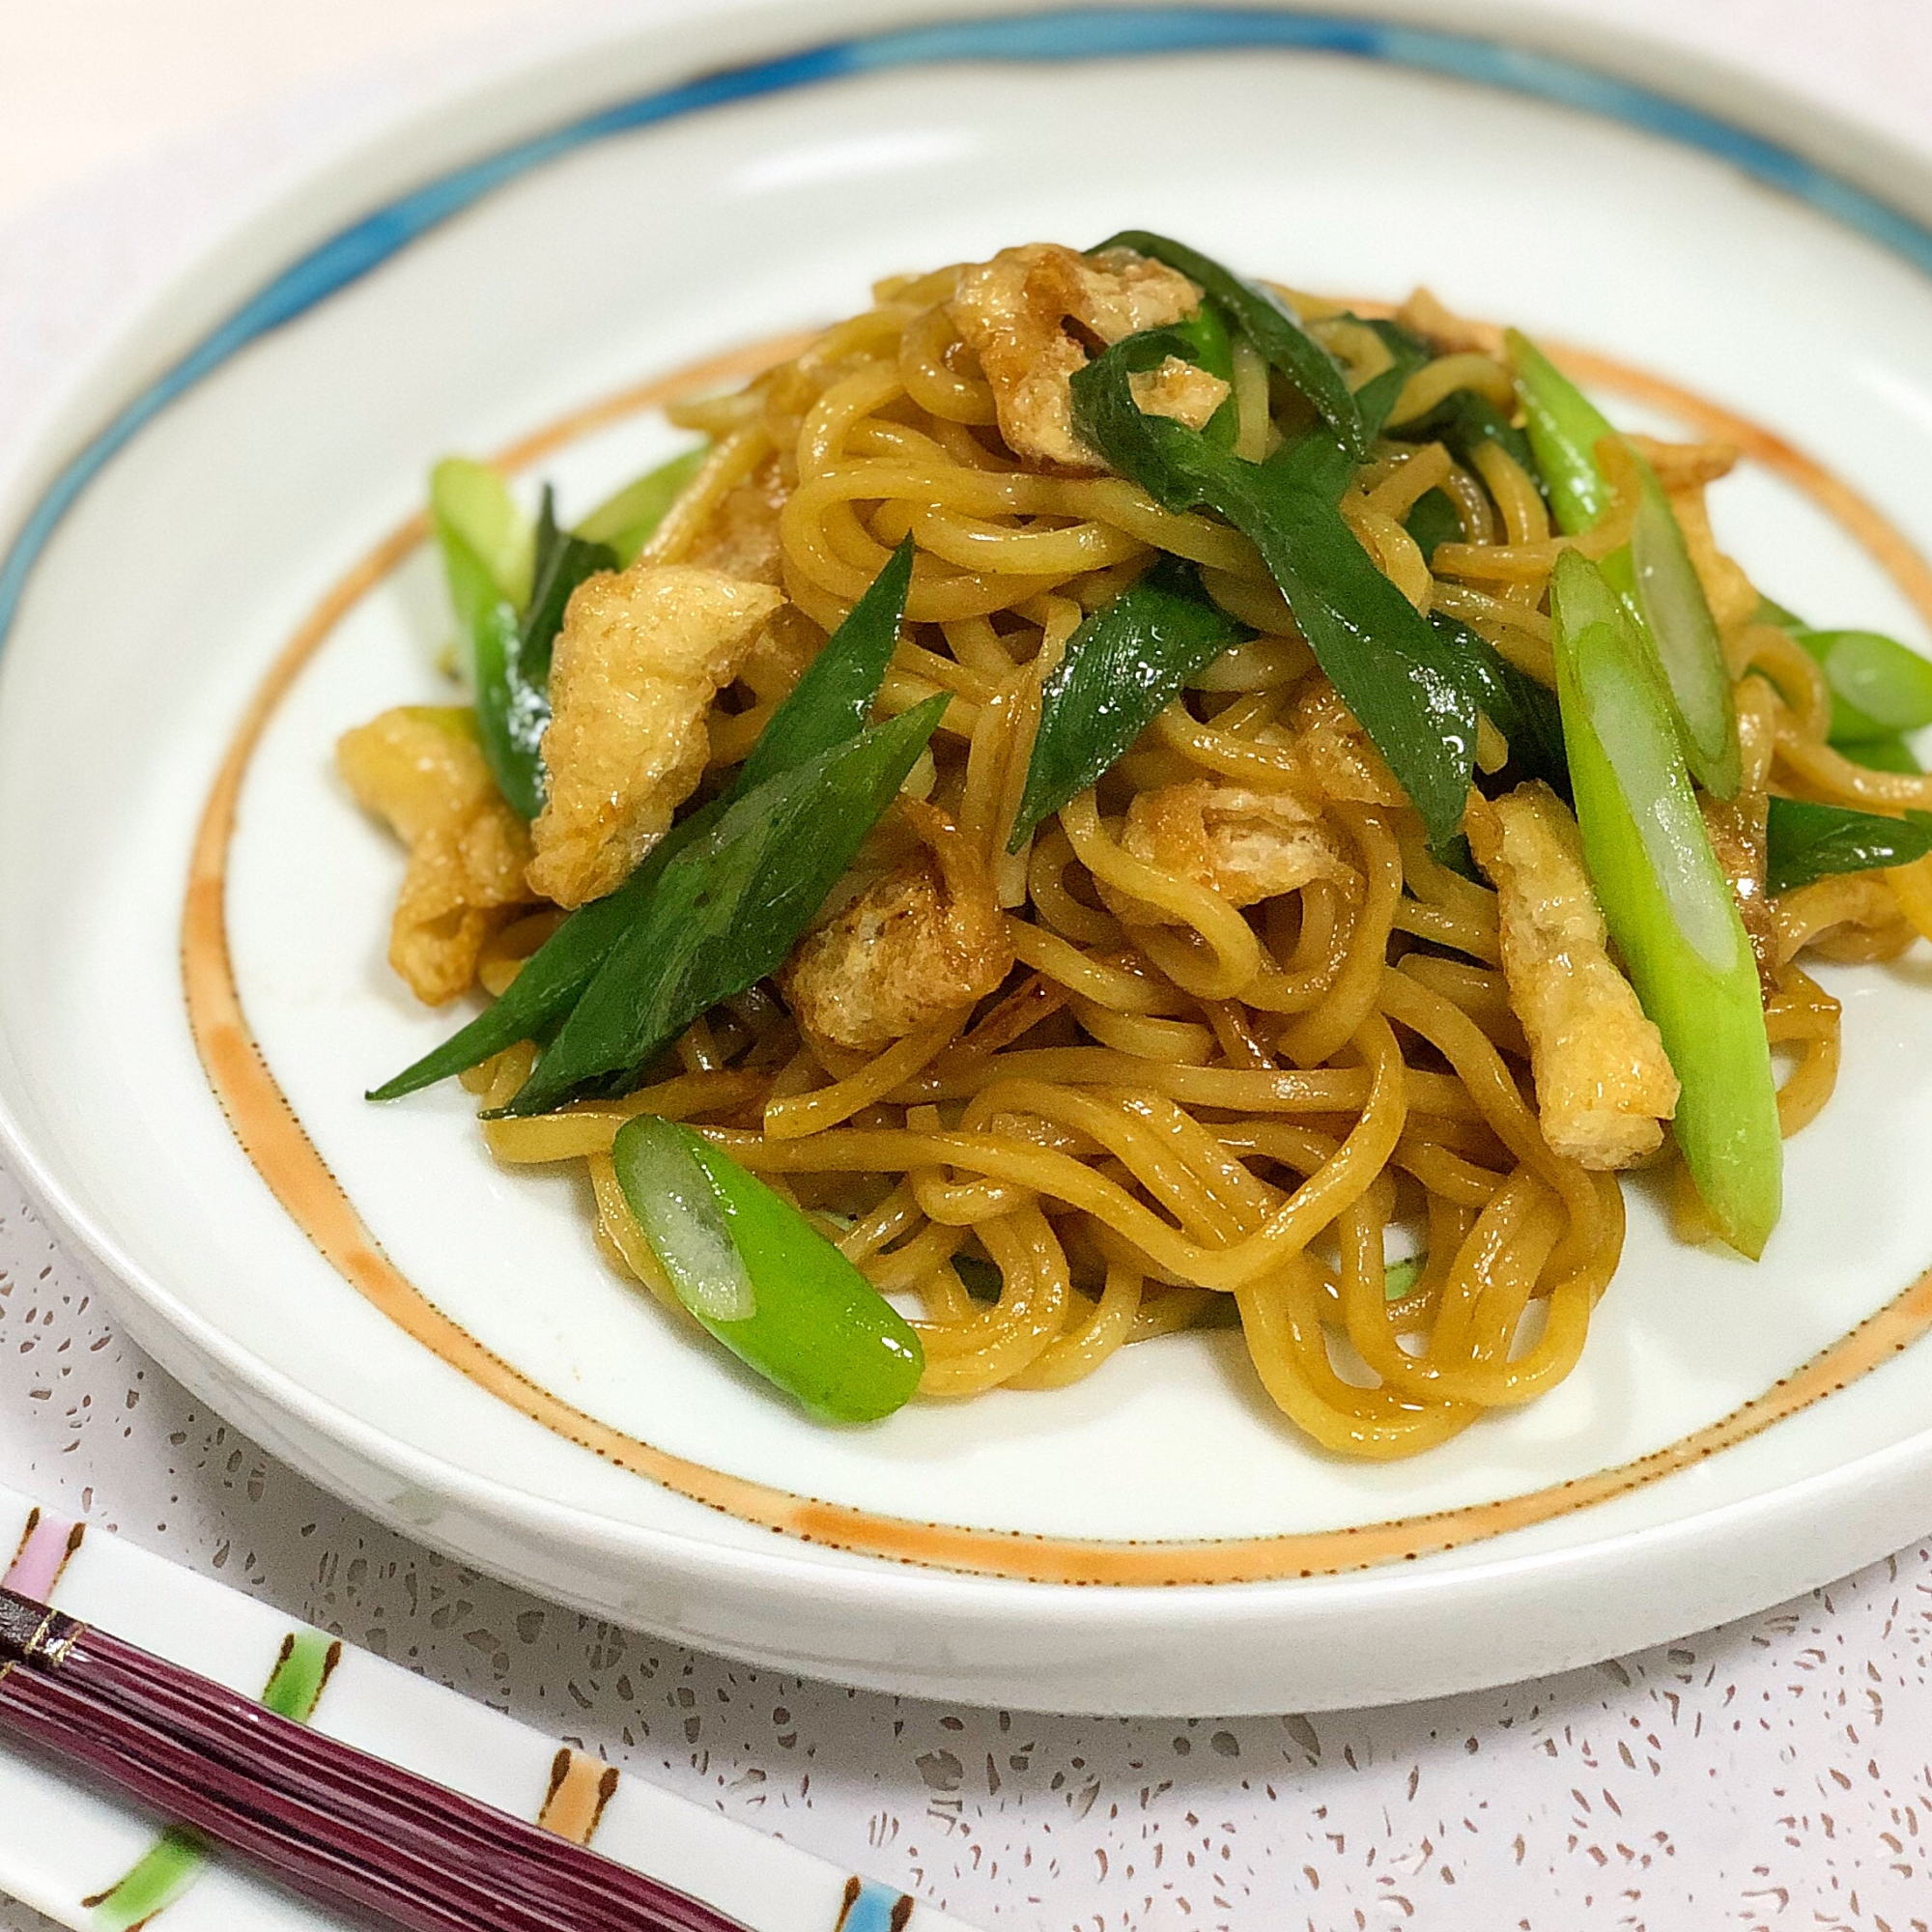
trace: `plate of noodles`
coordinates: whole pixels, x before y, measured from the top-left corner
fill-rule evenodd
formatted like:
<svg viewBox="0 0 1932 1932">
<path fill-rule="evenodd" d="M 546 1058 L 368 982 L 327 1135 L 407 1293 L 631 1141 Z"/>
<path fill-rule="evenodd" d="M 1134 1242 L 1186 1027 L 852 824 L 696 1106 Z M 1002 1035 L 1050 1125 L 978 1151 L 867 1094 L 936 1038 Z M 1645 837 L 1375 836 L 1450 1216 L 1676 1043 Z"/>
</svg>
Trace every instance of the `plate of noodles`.
<svg viewBox="0 0 1932 1932">
<path fill-rule="evenodd" d="M 13 1158 L 107 1279 L 132 1334 L 267 1445 L 422 1539 L 601 1613 L 760 1661 L 914 1692 L 1100 1711 L 1279 1709 L 1424 1694 L 1567 1665 L 1762 1606 L 1923 1530 L 1932 1315 L 1931 924 L 1932 570 L 1932 182 L 1921 165 L 1714 73 L 1548 21 L 1529 43 L 1302 14 L 974 8 L 726 9 L 568 57 L 408 125 L 275 205 L 125 338 L 13 488 L 0 737 L 9 916 L 0 940 L 0 1085 Z"/>
</svg>

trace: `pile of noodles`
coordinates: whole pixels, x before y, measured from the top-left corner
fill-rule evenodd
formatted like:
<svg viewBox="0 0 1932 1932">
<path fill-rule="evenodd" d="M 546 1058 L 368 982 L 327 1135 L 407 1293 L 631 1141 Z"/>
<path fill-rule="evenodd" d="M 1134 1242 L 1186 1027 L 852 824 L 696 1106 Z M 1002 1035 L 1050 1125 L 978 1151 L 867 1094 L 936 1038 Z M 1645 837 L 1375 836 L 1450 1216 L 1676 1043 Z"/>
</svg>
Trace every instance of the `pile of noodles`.
<svg viewBox="0 0 1932 1932">
<path fill-rule="evenodd" d="M 1011 923 L 1015 976 L 978 1009 L 867 1060 L 812 1049 L 769 982 L 694 1024 L 649 1085 L 626 1099 L 485 1124 L 490 1148 L 505 1162 L 587 1161 L 606 1250 L 654 1277 L 608 1156 L 616 1127 L 641 1110 L 695 1123 L 811 1212 L 874 1284 L 918 1305 L 929 1396 L 1059 1387 L 1091 1374 L 1122 1346 L 1187 1328 L 1237 1325 L 1258 1378 L 1286 1416 L 1327 1449 L 1387 1459 L 1437 1444 L 1493 1406 L 1526 1402 L 1571 1372 L 1624 1238 L 1619 1180 L 1556 1157 L 1545 1142 L 1501 971 L 1494 893 L 1431 859 L 1411 810 L 1328 798 L 1268 731 L 1316 669 L 1258 555 L 1239 533 L 1205 516 L 1168 514 L 1124 480 L 1062 478 L 1024 470 L 1000 440 L 991 393 L 947 318 L 958 269 L 881 284 L 875 303 L 741 392 L 672 412 L 715 446 L 646 554 L 676 561 L 749 487 L 778 493 L 784 592 L 820 628 L 835 627 L 908 532 L 919 547 L 906 631 L 882 694 L 888 714 L 949 693 L 927 793 L 982 851 Z M 1628 476 L 1606 522 L 1579 539 L 1554 536 L 1531 477 L 1494 443 L 1467 469 L 1440 443 L 1381 440 L 1356 473 L 1342 508 L 1367 552 L 1418 609 L 1449 611 L 1545 685 L 1554 683 L 1546 590 L 1565 543 L 1601 556 L 1625 540 L 1636 497 Z M 1111 775 L 1007 854 L 1045 676 L 1078 625 L 1165 550 L 1199 563 L 1210 595 L 1260 635 L 1208 668 Z M 1731 658 L 1753 786 L 1885 810 L 1932 803 L 1932 782 L 1852 766 L 1825 745 L 1831 701 L 1817 667 L 1781 630 L 1752 620 L 1757 595 L 1712 543 L 1702 486 L 1729 466 L 1724 449 L 1644 444 L 1681 517 Z M 1298 792 L 1350 852 L 1361 889 L 1321 881 L 1240 913 L 1210 890 L 1131 857 L 1117 835 L 1134 790 L 1202 779 Z M 1787 1071 L 1778 1104 L 1787 1135 L 1818 1113 L 1836 1077 L 1839 1006 L 1791 961 L 1808 944 L 1838 959 L 1891 957 L 1932 915 L 1923 870 L 1828 879 L 1778 900 L 1769 1031 Z M 1494 338 L 1416 297 L 1402 317 L 1452 346 L 1407 380 L 1390 426 L 1415 421 L 1459 386 L 1514 407 Z M 1294 299 L 1356 385 L 1388 362 L 1376 334 L 1327 302 Z M 712 764 L 736 763 L 785 692 L 737 685 L 711 719 Z M 1236 366 L 1241 455 L 1263 456 L 1275 439 L 1267 370 L 1250 355 Z M 1452 498 L 1463 531 L 1426 561 L 1403 521 L 1432 488 Z M 554 921 L 545 913 L 507 928 L 486 952 L 480 978 L 497 991 Z M 514 1094 L 531 1061 L 523 1046 L 470 1076 L 487 1108 Z M 1124 925 L 1105 910 L 1096 882 L 1161 909 L 1171 923 Z M 1391 1299 L 1386 1258 L 1420 1251 L 1414 1282 Z M 1685 1233 L 1700 1234 L 1694 1193 L 1678 1184 Z"/>
</svg>

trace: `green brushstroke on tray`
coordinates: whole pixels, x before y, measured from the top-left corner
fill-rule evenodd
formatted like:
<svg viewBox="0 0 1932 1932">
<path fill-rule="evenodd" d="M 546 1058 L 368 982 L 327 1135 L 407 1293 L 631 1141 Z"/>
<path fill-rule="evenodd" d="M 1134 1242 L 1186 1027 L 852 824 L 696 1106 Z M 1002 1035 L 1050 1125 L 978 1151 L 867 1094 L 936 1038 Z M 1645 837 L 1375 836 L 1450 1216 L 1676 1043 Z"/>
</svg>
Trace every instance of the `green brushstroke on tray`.
<svg viewBox="0 0 1932 1932">
<path fill-rule="evenodd" d="M 308 1723 L 341 1654 L 341 1644 L 315 1631 L 302 1631 L 285 1639 L 281 1655 L 260 1700 L 270 1712 L 299 1723 Z"/>
<path fill-rule="evenodd" d="M 210 1860 L 210 1851 L 196 1835 L 181 1828 L 171 1828 L 106 1891 L 83 1900 L 99 1932 L 128 1932 L 150 1921 L 193 1887 Z M 270 1711 L 298 1723 L 308 1723 L 340 1656 L 341 1644 L 319 1633 L 304 1630 L 288 1635 L 259 1701 Z"/>
<path fill-rule="evenodd" d="M 150 1920 L 194 1886 L 210 1856 L 200 1840 L 180 1828 L 171 1828 L 100 1900 L 94 1910 L 94 1921 L 98 1926 L 123 1932 Z"/>
</svg>

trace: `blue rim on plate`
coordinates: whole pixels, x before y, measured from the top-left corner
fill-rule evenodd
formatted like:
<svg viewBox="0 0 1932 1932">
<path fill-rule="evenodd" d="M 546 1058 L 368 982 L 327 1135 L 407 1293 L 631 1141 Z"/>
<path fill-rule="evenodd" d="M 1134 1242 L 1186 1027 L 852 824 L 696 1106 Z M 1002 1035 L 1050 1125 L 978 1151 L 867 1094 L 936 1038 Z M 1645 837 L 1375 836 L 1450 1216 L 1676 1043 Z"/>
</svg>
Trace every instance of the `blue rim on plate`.
<svg viewBox="0 0 1932 1932">
<path fill-rule="evenodd" d="M 62 468 L 30 512 L 0 563 L 0 645 L 6 641 L 32 569 L 70 508 L 108 461 L 156 416 L 242 349 L 363 277 L 426 233 L 524 174 L 597 141 L 720 105 L 826 81 L 915 66 L 970 60 L 1041 63 L 1198 51 L 1273 49 L 1334 54 L 1406 67 L 1540 99 L 1625 124 L 1703 152 L 1834 218 L 1932 274 L 1932 229 L 1784 146 L 1692 105 L 1569 60 L 1478 37 L 1335 14 L 1170 5 L 1051 10 L 1029 14 L 936 23 L 837 41 L 638 95 L 442 174 L 341 229 L 284 269 L 128 403 Z"/>
</svg>

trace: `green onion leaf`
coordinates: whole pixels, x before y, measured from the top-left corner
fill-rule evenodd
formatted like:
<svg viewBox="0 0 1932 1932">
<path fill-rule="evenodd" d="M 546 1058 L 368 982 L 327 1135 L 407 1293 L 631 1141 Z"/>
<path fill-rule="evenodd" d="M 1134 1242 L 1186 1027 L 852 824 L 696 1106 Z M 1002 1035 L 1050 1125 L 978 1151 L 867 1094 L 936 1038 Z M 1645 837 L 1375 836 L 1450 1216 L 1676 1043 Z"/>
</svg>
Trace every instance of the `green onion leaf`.
<svg viewBox="0 0 1932 1932">
<path fill-rule="evenodd" d="M 1513 458 L 1538 487 L 1547 494 L 1547 488 L 1528 438 L 1511 423 L 1488 397 L 1474 390 L 1461 389 L 1454 391 L 1424 415 L 1403 423 L 1388 433 L 1398 440 L 1416 442 L 1441 440 L 1459 462 L 1471 469 L 1478 450 L 1487 442 L 1495 442 Z"/>
<path fill-rule="evenodd" d="M 525 1039 L 535 1039 L 571 1009 L 617 943 L 640 919 L 668 864 L 687 845 L 712 829 L 729 806 L 757 785 L 857 735 L 863 727 L 895 647 L 910 582 L 913 544 L 908 538 L 828 641 L 768 723 L 727 792 L 674 825 L 616 892 L 573 911 L 528 961 L 499 998 L 447 1040 L 367 1096 L 373 1100 L 390 1100 L 454 1075 Z"/>
<path fill-rule="evenodd" d="M 1347 449 L 1321 430 L 1284 446 L 1264 464 L 1247 464 L 1173 419 L 1143 415 L 1132 399 L 1129 377 L 1187 352 L 1186 340 L 1169 329 L 1130 336 L 1072 375 L 1075 430 L 1121 474 L 1139 484 L 1170 510 L 1213 509 L 1254 541 L 1317 658 L 1420 812 L 1432 843 L 1439 845 L 1459 829 L 1466 801 L 1476 728 L 1477 699 L 1461 664 L 1372 560 L 1342 519 L 1337 506 L 1353 466 Z"/>
<path fill-rule="evenodd" d="M 525 611 L 521 636 L 520 669 L 532 688 L 547 692 L 552 656 L 571 594 L 588 577 L 618 568 L 617 554 L 610 545 L 584 538 L 581 533 L 561 532 L 555 524 L 552 491 L 546 485 L 538 523 L 532 593 Z"/>
<path fill-rule="evenodd" d="M 917 1389 L 924 1359 L 917 1334 L 859 1270 L 794 1208 L 702 1136 L 678 1123 L 641 1115 L 621 1127 L 612 1146 L 612 1164 L 626 1200 L 678 1298 L 703 1326 L 744 1362 L 820 1419 L 843 1424 L 875 1421 L 901 1407 Z"/>
<path fill-rule="evenodd" d="M 659 466 L 615 493 L 577 524 L 576 534 L 586 541 L 607 545 L 616 555 L 618 567 L 628 567 L 636 558 L 672 504 L 700 469 L 711 447 L 702 442 Z"/>
<path fill-rule="evenodd" d="M 1374 320 L 1365 324 L 1382 342 L 1392 356 L 1390 367 L 1368 379 L 1354 393 L 1355 404 L 1363 421 L 1365 433 L 1371 440 L 1380 432 L 1409 377 L 1433 358 L 1433 352 L 1421 338 L 1389 320 Z"/>
<path fill-rule="evenodd" d="M 1357 461 L 1367 456 L 1370 434 L 1337 362 L 1270 294 L 1239 278 L 1218 263 L 1179 242 L 1150 232 L 1127 230 L 1114 235 L 1089 253 L 1122 246 L 1172 268 L 1200 286 L 1283 377 L 1304 395 Z"/>
<path fill-rule="evenodd" d="M 1556 695 L 1510 663 L 1484 639 L 1445 611 L 1431 612 L 1430 623 L 1457 656 L 1463 676 L 1475 685 L 1479 706 L 1507 741 L 1510 753 L 1509 770 L 1519 779 L 1541 779 L 1567 800 L 1571 793 L 1560 711 Z"/>
<path fill-rule="evenodd" d="M 1829 805 L 1774 797 L 1769 802 L 1765 892 L 1774 896 L 1831 875 L 1885 868 L 1912 863 L 1932 851 L 1932 813 L 1909 810 L 1902 819 Z"/>
<path fill-rule="evenodd" d="M 1423 554 L 1425 560 L 1432 560 L 1439 544 L 1462 541 L 1463 528 L 1460 515 L 1452 499 L 1442 490 L 1432 488 L 1416 500 L 1405 522 L 1405 527 Z"/>
<path fill-rule="evenodd" d="M 776 970 L 852 860 L 923 752 L 950 699 L 941 695 L 752 788 L 667 865 L 639 917 L 611 951 L 506 1112 L 518 1116 L 551 1112 L 588 1085 L 639 1070 L 698 1014 Z"/>
<path fill-rule="evenodd" d="M 1572 550 L 1560 555 L 1552 583 L 1553 637 L 1566 744 L 1586 864 L 1608 927 L 1624 957 L 1645 1012 L 1658 1027 L 1682 1091 L 1673 1129 L 1686 1164 L 1722 1236 L 1740 1251 L 1756 1259 L 1777 1219 L 1781 1204 L 1781 1144 L 1761 996 L 1753 955 L 1710 842 L 1683 757 L 1666 693 L 1616 593 L 1595 566 Z"/>
<path fill-rule="evenodd" d="M 546 793 L 540 743 L 551 717 L 548 688 L 552 653 L 571 594 L 588 577 L 617 567 L 613 550 L 557 530 L 551 489 L 546 486 L 536 533 L 532 591 L 514 633 L 502 624 L 502 605 L 496 606 L 472 631 L 479 736 L 489 764 L 506 800 L 527 822 L 540 813 Z"/>
<path fill-rule="evenodd" d="M 1065 656 L 1043 684 L 1040 719 L 1009 849 L 1016 851 L 1040 822 L 1097 781 L 1132 744 L 1192 676 L 1250 634 L 1205 596 L 1196 565 L 1166 555 L 1117 598 L 1086 618 L 1067 643 Z"/>
<path fill-rule="evenodd" d="M 760 784 L 856 736 L 865 727 L 895 647 L 910 588 L 915 544 L 910 536 L 903 540 L 759 734 L 725 796 L 727 801 L 739 800 Z"/>
</svg>

